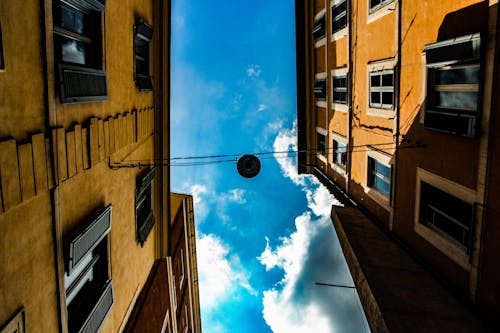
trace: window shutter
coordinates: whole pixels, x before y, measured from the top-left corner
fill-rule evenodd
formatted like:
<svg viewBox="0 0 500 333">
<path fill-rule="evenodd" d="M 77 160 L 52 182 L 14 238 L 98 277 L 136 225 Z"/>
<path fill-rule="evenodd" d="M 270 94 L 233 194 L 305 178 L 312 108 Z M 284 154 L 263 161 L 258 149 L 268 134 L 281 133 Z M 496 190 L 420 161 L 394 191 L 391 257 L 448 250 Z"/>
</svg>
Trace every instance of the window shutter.
<svg viewBox="0 0 500 333">
<path fill-rule="evenodd" d="M 324 37 L 325 35 L 325 18 L 323 15 L 323 17 L 314 23 L 313 27 L 312 32 L 314 39 L 318 39 Z"/>
<path fill-rule="evenodd" d="M 137 185 L 136 204 L 136 226 L 137 240 L 141 245 L 145 242 L 153 227 L 155 223 L 153 213 L 150 206 L 151 204 L 151 183 L 154 177 L 155 169 L 152 169 L 139 180 Z"/>
<path fill-rule="evenodd" d="M 111 204 L 77 236 L 69 243 L 68 258 L 68 273 L 70 273 L 83 258 L 90 251 L 109 233 L 111 226 L 112 215 L 111 214 L 112 208 Z"/>
<path fill-rule="evenodd" d="M 99 70 L 62 64 L 60 64 L 60 97 L 62 103 L 80 102 L 91 101 L 107 100 L 107 87 L 106 72 Z"/>
<path fill-rule="evenodd" d="M 81 333 L 97 333 L 99 330 L 114 302 L 112 282 L 110 279 L 106 284 L 98 301 L 87 318 L 82 326 L 78 332 Z"/>
<path fill-rule="evenodd" d="M 136 32 L 135 38 L 138 38 L 143 40 L 147 42 L 151 42 L 153 35 L 153 27 L 149 24 L 143 19 L 141 18 L 137 18 L 136 21 L 136 29 L 135 34 Z"/>
<path fill-rule="evenodd" d="M 100 11 L 104 11 L 106 2 L 105 0 L 64 0 L 67 2 L 77 7 L 79 7 L 88 10 Z"/>
<path fill-rule="evenodd" d="M 481 38 L 479 33 L 469 35 L 436 43 L 427 45 L 425 48 L 427 67 L 439 67 L 451 64 L 470 61 L 479 61 L 480 57 Z"/>
<path fill-rule="evenodd" d="M 438 111 L 426 110 L 425 114 L 424 125 L 425 128 L 455 135 L 458 135 L 472 138 L 477 136 L 477 132 L 476 115 L 464 113 L 454 113 Z"/>
<path fill-rule="evenodd" d="M 316 98 L 321 99 L 326 99 L 326 81 L 325 79 L 323 80 L 319 80 L 315 82 L 314 89 L 314 94 Z"/>
</svg>

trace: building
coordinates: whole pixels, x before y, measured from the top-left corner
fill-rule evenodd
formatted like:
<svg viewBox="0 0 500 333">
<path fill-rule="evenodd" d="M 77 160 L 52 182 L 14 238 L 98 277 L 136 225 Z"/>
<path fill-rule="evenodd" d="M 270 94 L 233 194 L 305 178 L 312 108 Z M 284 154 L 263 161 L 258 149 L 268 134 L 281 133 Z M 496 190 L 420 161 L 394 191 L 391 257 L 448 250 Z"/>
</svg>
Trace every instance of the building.
<svg viewBox="0 0 500 333">
<path fill-rule="evenodd" d="M 169 159 L 169 103 L 170 1 L 156 0 L 107 1 L 103 0 L 46 0 L 22 2 L 8 0 L 0 2 L 0 285 L 0 332 L 201 332 L 195 251 L 194 234 L 192 206 L 189 196 L 175 197 L 171 207 L 168 165 L 162 162 Z M 179 209 L 184 210 L 179 227 L 172 223 L 171 216 L 176 216 Z M 171 231 L 182 230 L 182 242 Z M 172 242 L 183 245 L 177 252 Z"/>
<path fill-rule="evenodd" d="M 499 68 L 498 1 L 463 0 L 458 1 L 348 0 L 296 0 L 296 8 L 299 172 L 313 174 L 347 203 L 345 208 L 333 207 L 332 216 L 372 331 L 452 331 L 461 325 L 475 331 L 500 324 L 500 273 L 494 262 L 499 252 L 498 201 L 497 125 Z M 423 298 L 422 284 L 434 291 Z"/>
</svg>

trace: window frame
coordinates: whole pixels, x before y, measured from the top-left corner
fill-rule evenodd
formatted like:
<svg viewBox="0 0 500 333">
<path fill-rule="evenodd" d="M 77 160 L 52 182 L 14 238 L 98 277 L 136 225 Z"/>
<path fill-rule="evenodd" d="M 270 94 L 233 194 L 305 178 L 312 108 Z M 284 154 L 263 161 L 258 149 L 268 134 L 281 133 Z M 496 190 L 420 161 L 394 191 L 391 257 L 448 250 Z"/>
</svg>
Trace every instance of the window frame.
<svg viewBox="0 0 500 333">
<path fill-rule="evenodd" d="M 460 246 L 456 244 L 456 241 L 451 241 L 449 235 L 448 237 L 424 224 L 420 223 L 421 199 L 421 183 L 424 182 L 435 188 L 471 205 L 475 205 L 476 192 L 472 189 L 428 171 L 417 166 L 416 171 L 416 176 L 414 218 L 414 224 L 413 228 L 414 232 L 420 236 L 448 257 L 467 271 L 471 270 L 470 256 L 472 251 L 476 221 L 475 207 L 472 215 L 474 220 L 471 223 L 471 237 L 469 254 Z"/>
<path fill-rule="evenodd" d="M 143 247 L 155 225 L 155 221 L 152 207 L 153 201 L 152 182 L 155 175 L 155 168 L 152 168 L 139 176 L 137 180 L 135 203 L 135 207 L 136 241 Z M 149 207 L 146 206 L 149 202 Z M 146 211 L 146 214 L 142 213 Z"/>
<path fill-rule="evenodd" d="M 147 22 L 143 17 L 136 17 L 135 23 L 133 28 L 134 34 L 133 42 L 134 62 L 134 79 L 138 92 L 149 92 L 153 91 L 151 75 L 151 65 L 150 46 L 153 35 L 153 26 Z M 143 72 L 138 69 L 142 67 L 137 64 L 141 61 L 145 64 L 145 71 Z M 140 49 L 144 55 L 138 54 Z"/>
<path fill-rule="evenodd" d="M 15 314 L 11 316 L 9 320 L 5 323 L 0 325 L 0 333 L 26 333 L 26 329 L 25 320 L 26 317 L 24 308 L 22 306 Z"/>
<path fill-rule="evenodd" d="M 392 166 L 391 155 L 385 152 L 375 148 L 368 146 L 367 148 L 365 161 L 366 171 L 366 177 L 365 181 L 363 185 L 365 193 L 378 204 L 385 209 L 389 211 L 391 210 L 392 200 L 393 195 L 392 188 L 392 179 L 393 173 Z M 389 195 L 386 195 L 373 186 L 370 182 L 371 167 L 370 163 L 370 159 L 374 160 L 390 169 Z"/>
<path fill-rule="evenodd" d="M 369 75 L 369 92 L 368 96 L 369 102 L 369 108 L 373 109 L 394 110 L 395 92 L 394 86 L 395 82 L 395 74 L 393 69 L 381 69 L 383 70 L 370 71 L 368 77 Z M 384 75 L 392 75 L 392 86 L 384 86 L 383 83 L 383 79 L 382 79 Z M 383 104 L 383 93 L 388 93 L 389 91 L 392 95 L 392 99 L 391 104 Z M 380 103 L 376 103 L 372 102 L 372 93 L 379 93 Z M 372 86 L 372 77 L 380 77 L 380 86 Z"/>
<path fill-rule="evenodd" d="M 92 325 L 101 328 L 109 314 L 114 302 L 113 290 L 110 267 L 110 250 L 109 235 L 112 219 L 112 206 L 108 205 L 101 213 L 83 228 L 67 242 L 65 255 L 66 263 L 64 277 L 64 282 L 66 305 L 68 316 L 68 329 L 72 331 L 84 328 L 88 325 Z M 94 292 L 91 299 L 89 295 L 90 290 Z M 98 323 L 90 321 L 100 319 Z M 102 312 L 103 308 L 106 312 Z"/>
<path fill-rule="evenodd" d="M 348 4 L 347 0 L 332 0 L 330 3 L 331 21 L 330 19 L 331 31 L 331 40 L 332 42 L 341 38 L 347 36 L 348 32 L 347 30 L 349 23 Z M 346 7 L 344 12 L 334 17 L 333 13 L 335 9 L 343 5 L 344 3 Z M 334 27 L 334 23 L 343 18 L 345 16 L 345 25 L 340 28 L 336 30 Z"/>
<path fill-rule="evenodd" d="M 328 151 L 328 131 L 322 128 L 318 127 L 316 129 L 316 157 L 326 164 L 327 163 Z M 322 150 L 320 146 L 323 141 L 323 148 Z M 321 135 L 321 140 L 320 138 Z"/>
<path fill-rule="evenodd" d="M 480 32 L 469 35 L 463 36 L 448 40 L 426 45 L 423 55 L 423 59 L 425 63 L 424 78 L 425 105 L 422 118 L 425 129 L 469 138 L 476 138 L 480 135 L 482 107 L 482 92 L 484 69 L 481 46 L 482 40 Z M 440 92 L 471 92 L 476 94 L 476 105 L 474 109 L 463 107 L 442 106 L 437 103 L 435 93 Z M 459 70 L 465 68 L 477 68 L 477 83 L 457 84 L 436 84 L 436 77 L 439 72 L 450 70 Z"/>
<path fill-rule="evenodd" d="M 393 12 L 395 12 L 396 8 L 396 4 L 400 1 L 392 0 L 381 0 L 381 2 L 377 5 L 373 7 L 371 7 L 371 0 L 367 0 L 367 24 L 369 24 Z"/>
<path fill-rule="evenodd" d="M 56 0 L 53 5 L 53 36 L 55 69 L 59 72 L 56 76 L 56 89 L 59 93 L 60 103 L 69 103 L 101 101 L 108 99 L 108 93 L 106 73 L 104 69 L 105 50 L 104 43 L 105 34 L 103 17 L 105 9 L 105 0 Z M 81 61 L 69 61 L 64 58 L 64 40 L 72 40 L 86 46 L 86 50 Z M 64 27 L 63 8 L 82 14 L 81 25 L 81 31 L 72 30 L 71 27 Z"/>
<path fill-rule="evenodd" d="M 346 175 L 348 155 L 349 151 L 348 150 L 348 145 L 347 138 L 334 132 L 331 132 L 332 152 L 332 157 L 330 165 L 335 171 L 345 177 Z M 339 143 L 345 146 L 345 158 L 346 162 L 345 165 L 344 165 L 337 163 L 338 145 L 335 143 Z"/>
</svg>

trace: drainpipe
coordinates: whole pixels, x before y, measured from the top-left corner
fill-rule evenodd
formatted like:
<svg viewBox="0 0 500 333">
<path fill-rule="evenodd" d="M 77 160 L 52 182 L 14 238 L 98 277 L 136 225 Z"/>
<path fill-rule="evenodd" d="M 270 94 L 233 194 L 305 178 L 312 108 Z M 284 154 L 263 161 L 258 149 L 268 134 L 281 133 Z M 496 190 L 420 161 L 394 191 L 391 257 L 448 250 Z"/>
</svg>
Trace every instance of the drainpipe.
<svg viewBox="0 0 500 333">
<path fill-rule="evenodd" d="M 347 147 L 346 174 L 346 193 L 349 194 L 351 170 L 352 150 L 352 131 L 353 117 L 352 112 L 353 96 L 353 77 L 354 73 L 353 66 L 353 43 L 352 39 L 353 33 L 353 24 L 352 5 L 352 1 L 347 1 L 348 23 L 348 66 L 348 113 L 347 136 Z"/>
<path fill-rule="evenodd" d="M 390 218 L 389 229 L 393 232 L 397 204 L 396 206 L 397 198 L 396 192 L 397 186 L 397 165 L 399 151 L 400 137 L 400 112 L 401 74 L 401 51 L 402 47 L 401 43 L 402 39 L 401 33 L 402 23 L 402 0 L 399 0 L 397 4 L 397 23 L 396 27 L 397 31 L 397 60 L 395 68 L 395 107 L 394 134 L 395 151 L 393 157 L 392 171 L 391 188 L 391 192 L 392 208 Z"/>
</svg>

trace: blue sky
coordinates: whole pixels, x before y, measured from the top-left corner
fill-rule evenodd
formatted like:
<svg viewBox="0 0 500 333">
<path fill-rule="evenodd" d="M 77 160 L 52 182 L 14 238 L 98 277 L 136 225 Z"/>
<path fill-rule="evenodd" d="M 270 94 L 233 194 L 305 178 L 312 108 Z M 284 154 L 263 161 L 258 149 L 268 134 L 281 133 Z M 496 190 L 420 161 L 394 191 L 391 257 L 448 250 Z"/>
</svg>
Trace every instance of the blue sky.
<svg viewBox="0 0 500 333">
<path fill-rule="evenodd" d="M 311 177 L 297 174 L 294 157 L 283 154 L 263 154 L 261 174 L 251 180 L 238 176 L 235 162 L 192 166 L 172 166 L 172 191 L 191 193 L 194 197 L 203 332 L 207 333 L 232 332 L 252 333 L 273 332 L 363 332 L 366 326 L 354 290 L 317 286 L 315 282 L 352 284 L 346 265 L 329 217 L 330 206 L 337 201 Z M 231 1 L 227 0 L 201 1 L 173 0 L 172 5 L 173 24 L 172 45 L 171 156 L 175 157 L 283 151 L 296 149 L 296 109 L 294 3 L 290 0 Z"/>
</svg>

